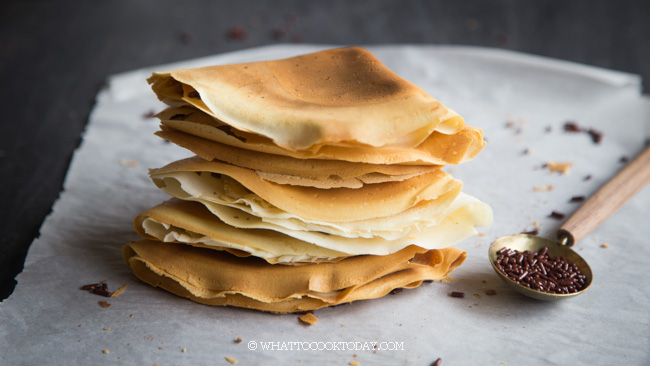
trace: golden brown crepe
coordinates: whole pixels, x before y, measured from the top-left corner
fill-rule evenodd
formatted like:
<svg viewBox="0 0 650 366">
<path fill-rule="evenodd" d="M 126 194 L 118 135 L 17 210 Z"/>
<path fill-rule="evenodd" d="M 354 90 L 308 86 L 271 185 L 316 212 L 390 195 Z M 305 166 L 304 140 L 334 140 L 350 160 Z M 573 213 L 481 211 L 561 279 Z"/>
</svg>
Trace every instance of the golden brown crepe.
<svg viewBox="0 0 650 366">
<path fill-rule="evenodd" d="M 324 145 L 317 149 L 303 150 L 286 149 L 266 137 L 237 130 L 192 107 L 183 106 L 169 108 L 156 115 L 161 119 L 162 127 L 158 135 L 192 151 L 206 160 L 218 159 L 218 153 L 212 150 L 215 142 L 240 148 L 271 154 L 287 156 L 302 159 L 313 159 L 336 160 L 373 164 L 430 165 L 458 164 L 472 159 L 486 146 L 481 129 L 463 124 L 453 135 L 434 131 L 416 146 L 406 148 L 387 146 L 380 148 L 362 145 L 352 146 Z"/>
<path fill-rule="evenodd" d="M 461 195 L 463 199 L 427 222 L 425 217 L 421 218 L 422 225 L 412 224 L 403 228 L 398 226 L 393 233 L 388 230 L 397 220 L 378 221 L 370 225 L 366 232 L 337 232 L 323 225 L 322 230 L 330 229 L 331 235 L 324 231 L 311 231 L 298 226 L 292 229 L 290 225 L 272 224 L 238 209 L 217 205 L 217 210 L 211 211 L 198 202 L 171 199 L 138 215 L 134 221 L 135 230 L 144 238 L 169 242 L 176 242 L 228 251 L 239 256 L 251 255 L 262 258 L 270 263 L 294 264 L 334 261 L 354 255 L 389 255 L 413 244 L 425 249 L 438 249 L 452 246 L 464 239 L 476 235 L 475 226 L 486 226 L 492 218 L 489 206 Z M 383 236 L 394 235 L 390 240 Z"/>
<path fill-rule="evenodd" d="M 332 49 L 280 60 L 213 66 L 156 73 L 148 80 L 160 100 L 172 106 L 191 105 L 239 130 L 268 137 L 277 145 L 289 150 L 314 150 L 326 145 L 407 148 L 412 148 L 420 144 L 435 130 L 451 135 L 463 127 L 463 119 L 420 88 L 396 75 L 369 52 L 359 47 Z"/>
<path fill-rule="evenodd" d="M 198 302 L 211 305 L 230 305 L 279 313 L 311 310 L 358 300 L 381 297 L 396 288 L 410 288 L 419 286 L 424 280 L 438 280 L 447 276 L 465 260 L 466 253 L 458 249 L 426 250 L 413 246 L 388 256 L 355 256 L 333 263 L 322 263 L 299 266 L 273 265 L 254 257 L 240 258 L 224 252 L 184 245 L 146 240 L 142 240 L 125 245 L 122 256 L 136 276 L 145 282 Z"/>
<path fill-rule="evenodd" d="M 208 161 L 195 157 L 177 161 L 159 169 L 151 169 L 150 175 L 154 182 L 160 189 L 181 199 L 199 200 L 220 203 L 224 199 L 238 200 L 242 198 L 249 197 L 264 206 L 272 206 L 303 219 L 334 222 L 345 222 L 363 220 L 394 215 L 415 206 L 421 202 L 434 199 L 452 190 L 459 194 L 462 185 L 460 181 L 453 179 L 450 175 L 439 169 L 401 182 L 390 182 L 366 185 L 357 189 L 342 188 L 322 189 L 307 187 L 276 184 L 262 179 L 252 170 L 217 161 Z"/>
</svg>

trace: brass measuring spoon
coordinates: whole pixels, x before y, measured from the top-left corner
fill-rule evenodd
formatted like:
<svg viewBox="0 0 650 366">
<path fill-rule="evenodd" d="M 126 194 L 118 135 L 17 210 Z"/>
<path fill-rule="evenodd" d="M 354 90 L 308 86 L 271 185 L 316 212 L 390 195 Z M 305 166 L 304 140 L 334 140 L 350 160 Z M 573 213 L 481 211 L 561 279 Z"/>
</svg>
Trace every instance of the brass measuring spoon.
<svg viewBox="0 0 650 366">
<path fill-rule="evenodd" d="M 587 262 L 570 248 L 577 242 L 582 239 L 600 225 L 639 191 L 650 179 L 650 148 L 648 148 L 632 162 L 607 183 L 594 195 L 581 206 L 558 230 L 556 240 L 525 234 L 506 236 L 498 239 L 490 245 L 488 255 L 494 269 L 505 282 L 519 292 L 529 297 L 541 300 L 558 300 L 574 297 L 586 291 L 593 281 L 593 274 Z M 535 290 L 520 284 L 509 278 L 498 269 L 496 262 L 499 251 L 503 248 L 508 248 L 522 252 L 527 250 L 531 252 L 538 252 L 546 246 L 549 252 L 553 257 L 563 256 L 568 263 L 575 263 L 580 271 L 585 277 L 585 286 L 579 291 L 567 294 L 559 294 Z"/>
</svg>

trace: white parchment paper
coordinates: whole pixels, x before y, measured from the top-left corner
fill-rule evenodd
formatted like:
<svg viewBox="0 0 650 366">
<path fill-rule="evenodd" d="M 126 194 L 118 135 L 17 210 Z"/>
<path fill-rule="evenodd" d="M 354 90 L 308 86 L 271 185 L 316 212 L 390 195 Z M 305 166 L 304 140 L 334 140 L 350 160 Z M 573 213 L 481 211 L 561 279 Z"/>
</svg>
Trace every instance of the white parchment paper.
<svg viewBox="0 0 650 366">
<path fill-rule="evenodd" d="M 420 86 L 465 117 L 467 123 L 483 128 L 489 146 L 473 161 L 447 170 L 465 183 L 464 190 L 493 206 L 495 223 L 480 236 L 458 245 L 469 252 L 469 258 L 453 275 L 457 281 L 437 282 L 379 299 L 315 311 L 320 322 L 310 328 L 301 324 L 295 315 L 275 315 L 249 310 L 203 306 L 146 285 L 132 275 L 121 259 L 121 246 L 137 237 L 130 224 L 136 214 L 168 198 L 149 181 L 146 170 L 192 154 L 154 136 L 158 122 L 144 115 L 163 108 L 144 81 L 154 70 L 287 57 L 327 47 L 307 45 L 282 45 L 259 48 L 111 76 L 107 88 L 100 92 L 81 145 L 74 156 L 63 191 L 31 247 L 14 295 L 0 304 L 0 363 L 10 365 L 60 364 L 228 365 L 227 356 L 243 365 L 326 364 L 346 365 L 355 359 L 362 365 L 429 365 L 440 357 L 445 365 L 613 365 L 650 365 L 650 282 L 646 280 L 650 261 L 650 189 L 646 189 L 574 248 L 591 264 L 596 281 L 585 294 L 564 302 L 546 303 L 526 298 L 509 289 L 494 273 L 487 259 L 488 246 L 495 238 L 532 229 L 537 220 L 543 235 L 552 236 L 562 221 L 547 217 L 553 211 L 571 214 L 580 203 L 568 203 L 572 196 L 589 196 L 624 166 L 621 157 L 633 158 L 642 148 L 648 120 L 647 103 L 640 97 L 640 81 L 637 76 L 499 50 L 440 46 L 373 46 L 367 48 L 397 73 Z M 79 290 L 79 286 L 105 280 L 112 291 L 128 282 L 129 288 L 118 298 L 108 299 Z M 603 141 L 596 145 L 586 133 L 565 133 L 562 127 L 567 120 L 603 132 Z M 573 162 L 568 175 L 553 174 L 541 167 L 546 162 Z M 450 298 L 450 291 L 464 291 L 465 298 Z M 534 187 L 553 186 L 552 190 L 537 192 Z M 97 304 L 104 299 L 112 305 L 106 309 Z M 496 289 L 497 295 L 487 296 L 487 289 Z M 376 350 L 362 349 L 377 344 Z"/>
</svg>

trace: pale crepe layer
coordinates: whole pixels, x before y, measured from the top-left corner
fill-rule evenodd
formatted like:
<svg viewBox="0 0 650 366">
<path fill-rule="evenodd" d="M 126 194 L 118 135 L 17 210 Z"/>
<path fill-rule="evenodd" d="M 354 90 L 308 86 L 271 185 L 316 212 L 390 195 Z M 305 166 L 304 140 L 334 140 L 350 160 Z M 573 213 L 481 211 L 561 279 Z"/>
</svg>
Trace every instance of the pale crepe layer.
<svg viewBox="0 0 650 366">
<path fill-rule="evenodd" d="M 305 178 L 297 176 L 270 173 L 259 171 L 254 172 L 262 179 L 273 183 L 309 187 L 321 189 L 342 188 L 353 188 L 351 189 L 361 188 L 366 184 L 373 184 L 391 182 L 398 182 L 413 178 L 424 173 L 407 174 L 395 176 L 390 176 L 379 173 L 370 173 L 354 178 L 342 179 L 334 175 L 326 179 L 321 180 Z"/>
<path fill-rule="evenodd" d="M 278 145 L 291 150 L 316 150 L 325 145 L 409 148 L 417 146 L 437 128 L 444 133 L 454 133 L 465 124 L 461 117 L 421 89 L 392 72 L 369 52 L 357 47 L 328 50 L 280 60 L 214 66 L 155 73 L 148 80 L 159 99 L 170 105 L 192 105 L 238 129 L 268 137 Z"/>
<path fill-rule="evenodd" d="M 224 223 L 213 215 L 201 203 L 172 199 L 154 207 L 138 215 L 134 221 L 134 228 L 143 238 L 169 242 L 177 242 L 227 251 L 240 257 L 253 256 L 260 257 L 270 263 L 278 263 L 293 264 L 304 262 L 337 261 L 349 254 L 320 247 L 291 237 L 275 231 L 256 229 L 242 230 Z"/>
<path fill-rule="evenodd" d="M 465 260 L 466 252 L 453 248 L 428 251 L 412 246 L 390 256 L 359 256 L 347 258 L 336 263 L 323 263 L 300 266 L 284 266 L 272 265 L 256 258 L 240 258 L 223 252 L 183 245 L 144 240 L 126 244 L 123 249 L 124 259 L 136 276 L 155 287 L 161 287 L 180 296 L 187 297 L 195 301 L 212 305 L 230 305 L 274 312 L 290 312 L 315 309 L 363 299 L 378 298 L 395 288 L 417 286 L 424 280 L 437 280 L 447 276 Z"/>
<path fill-rule="evenodd" d="M 308 186 L 325 189 L 342 187 L 353 188 L 359 188 L 365 184 L 372 184 L 393 181 L 400 181 L 441 168 L 435 165 L 393 165 L 358 163 L 336 160 L 310 159 L 298 159 L 292 157 L 265 153 L 236 147 L 211 141 L 204 151 L 200 138 L 198 144 L 194 144 L 201 152 L 200 156 L 207 160 L 217 160 L 241 167 L 253 170 L 262 178 L 275 183 Z M 157 134 L 164 139 L 175 133 L 162 131 Z"/>
<path fill-rule="evenodd" d="M 257 206 L 271 209 L 276 208 L 289 214 L 308 220 L 335 222 L 344 222 L 364 220 L 380 217 L 391 216 L 415 206 L 420 202 L 434 199 L 443 194 L 463 185 L 441 169 L 400 182 L 390 182 L 367 185 L 358 189 L 339 188 L 327 189 L 276 184 L 262 179 L 252 170 L 216 161 L 208 161 L 195 157 L 174 162 L 162 168 L 150 170 L 150 175 L 156 185 L 162 190 L 178 198 L 220 203 L 225 200 L 230 202 L 242 200 L 249 206 L 253 203 Z M 211 174 L 200 174 L 205 171 Z"/>
<path fill-rule="evenodd" d="M 220 206 L 219 217 L 215 216 L 202 205 L 198 203 L 173 199 L 146 211 L 136 217 L 134 224 L 136 231 L 145 238 L 169 242 L 179 242 L 192 245 L 208 246 L 216 249 L 237 250 L 236 255 L 244 256 L 243 252 L 262 258 L 271 263 L 293 264 L 307 262 L 336 261 L 343 257 L 358 255 L 388 255 L 399 251 L 410 245 L 416 245 L 425 249 L 438 249 L 448 247 L 476 234 L 475 226 L 489 226 L 492 217 L 490 207 L 477 200 L 467 197 L 451 207 L 449 212 L 444 212 L 419 230 L 410 230 L 407 237 L 403 235 L 393 240 L 387 240 L 378 236 L 372 236 L 368 238 L 328 235 L 322 232 L 290 230 L 283 227 L 268 224 L 256 217 L 232 208 Z"/>
<path fill-rule="evenodd" d="M 266 153 L 304 159 L 339 160 L 343 161 L 385 165 L 401 164 L 406 165 L 435 165 L 458 164 L 472 159 L 486 146 L 481 129 L 465 125 L 453 134 L 447 134 L 436 131 L 432 133 L 417 146 L 410 148 L 399 148 L 391 147 L 377 148 L 361 146 L 323 146 L 316 151 L 310 150 L 292 150 L 281 147 L 265 137 L 238 131 L 191 107 L 167 108 L 158 115 L 162 124 L 162 131 L 158 135 L 192 151 L 207 160 L 218 159 L 218 153 L 214 152 L 217 148 L 212 141 L 231 146 Z"/>
</svg>

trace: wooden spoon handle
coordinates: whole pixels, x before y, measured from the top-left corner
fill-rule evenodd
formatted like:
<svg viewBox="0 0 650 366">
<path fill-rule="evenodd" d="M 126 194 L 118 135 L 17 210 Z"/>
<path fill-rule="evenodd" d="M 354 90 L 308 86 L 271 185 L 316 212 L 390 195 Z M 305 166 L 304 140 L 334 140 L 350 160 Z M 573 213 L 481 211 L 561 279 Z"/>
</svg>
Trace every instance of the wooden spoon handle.
<svg viewBox="0 0 650 366">
<path fill-rule="evenodd" d="M 594 195 L 581 206 L 560 228 L 557 234 L 559 239 L 568 238 L 566 245 L 572 246 L 575 242 L 579 241 L 600 225 L 639 191 L 650 179 L 650 148 L 648 148 L 607 183 Z"/>
</svg>

